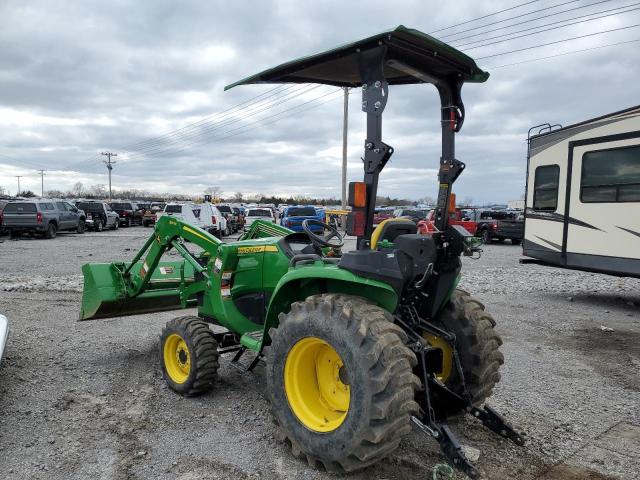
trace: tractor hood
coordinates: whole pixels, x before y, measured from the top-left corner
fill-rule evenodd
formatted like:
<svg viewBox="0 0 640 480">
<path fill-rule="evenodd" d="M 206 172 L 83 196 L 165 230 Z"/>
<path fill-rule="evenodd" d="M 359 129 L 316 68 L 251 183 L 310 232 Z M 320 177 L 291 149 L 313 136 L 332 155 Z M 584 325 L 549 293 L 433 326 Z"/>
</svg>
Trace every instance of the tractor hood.
<svg viewBox="0 0 640 480">
<path fill-rule="evenodd" d="M 288 62 L 246 78 L 225 87 L 225 91 L 238 85 L 262 83 L 316 83 L 348 87 L 359 87 L 363 83 L 359 61 L 360 53 L 382 45 L 387 46 L 384 67 L 384 75 L 389 85 L 400 84 L 431 83 L 454 80 L 463 82 L 482 83 L 488 79 L 489 74 L 479 68 L 471 57 L 427 34 L 401 25 L 394 29 L 320 53 Z"/>
</svg>

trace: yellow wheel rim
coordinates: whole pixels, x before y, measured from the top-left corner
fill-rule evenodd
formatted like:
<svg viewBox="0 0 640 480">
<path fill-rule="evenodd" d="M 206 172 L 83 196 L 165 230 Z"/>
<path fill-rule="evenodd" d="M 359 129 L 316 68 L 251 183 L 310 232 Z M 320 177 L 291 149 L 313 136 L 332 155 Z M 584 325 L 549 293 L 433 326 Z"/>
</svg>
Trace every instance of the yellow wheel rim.
<svg viewBox="0 0 640 480">
<path fill-rule="evenodd" d="M 163 349 L 163 358 L 166 372 L 172 381 L 178 384 L 186 382 L 189 376 L 191 363 L 190 362 L 190 352 L 186 343 L 180 335 L 173 333 L 165 341 Z"/>
<path fill-rule="evenodd" d="M 432 335 L 427 333 L 423 333 L 423 338 L 433 347 L 442 350 L 442 367 L 440 371 L 436 373 L 436 378 L 445 383 L 451 374 L 453 367 L 453 350 L 449 343 L 448 343 L 440 337 Z"/>
<path fill-rule="evenodd" d="M 284 372 L 284 385 L 290 408 L 301 423 L 308 429 L 318 432 L 330 432 L 337 429 L 346 418 L 350 402 L 350 390 L 343 361 L 335 349 L 324 340 L 314 337 L 306 337 L 295 343 L 288 353 L 285 363 Z"/>
</svg>

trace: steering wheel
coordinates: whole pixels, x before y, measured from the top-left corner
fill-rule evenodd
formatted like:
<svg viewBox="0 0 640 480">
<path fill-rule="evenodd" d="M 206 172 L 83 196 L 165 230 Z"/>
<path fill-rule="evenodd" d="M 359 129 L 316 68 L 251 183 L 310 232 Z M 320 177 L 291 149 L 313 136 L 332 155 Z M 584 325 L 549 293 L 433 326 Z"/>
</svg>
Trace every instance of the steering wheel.
<svg viewBox="0 0 640 480">
<path fill-rule="evenodd" d="M 314 219 L 305 219 L 302 223 L 302 227 L 309 237 L 312 243 L 317 247 L 329 247 L 338 248 L 344 246 L 344 241 L 338 230 L 333 226 Z M 328 235 L 318 235 L 311 230 L 311 226 L 321 226 L 325 230 L 329 230 Z M 332 239 L 336 239 L 336 241 L 331 241 Z"/>
</svg>

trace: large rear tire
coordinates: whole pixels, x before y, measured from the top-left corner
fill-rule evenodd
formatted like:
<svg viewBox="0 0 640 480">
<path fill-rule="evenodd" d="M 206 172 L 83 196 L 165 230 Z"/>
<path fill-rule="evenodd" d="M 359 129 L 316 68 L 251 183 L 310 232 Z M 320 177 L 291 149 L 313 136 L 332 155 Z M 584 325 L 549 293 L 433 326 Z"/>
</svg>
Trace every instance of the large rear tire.
<svg viewBox="0 0 640 480">
<path fill-rule="evenodd" d="M 160 356 L 164 378 L 171 389 L 185 396 L 193 396 L 205 393 L 212 389 L 217 374 L 219 354 L 217 350 L 217 343 L 211 330 L 207 324 L 198 317 L 187 316 L 176 318 L 168 322 L 162 332 L 160 346 Z"/>
<path fill-rule="evenodd" d="M 466 386 L 474 405 L 479 406 L 492 395 L 494 386 L 501 380 L 499 370 L 505 359 L 499 349 L 502 344 L 501 338 L 494 330 L 496 323 L 492 316 L 486 312 L 483 304 L 470 296 L 468 292 L 458 289 L 454 293 L 449 303 L 444 309 L 436 320 L 438 326 L 456 335 L 456 349 L 459 357 Z M 450 372 L 443 380 L 446 386 L 458 394 L 463 394 L 463 386 L 453 360 L 446 358 L 447 353 L 445 348 L 444 362 L 451 365 Z M 451 409 L 451 405 L 446 403 L 438 403 L 436 398 L 436 411 L 448 415 L 460 413 Z"/>
<path fill-rule="evenodd" d="M 280 315 L 280 327 L 270 329 L 271 345 L 265 349 L 266 354 L 268 394 L 275 420 L 279 427 L 277 437 L 290 445 L 295 456 L 306 459 L 313 466 L 320 464 L 329 472 L 347 472 L 364 468 L 384 458 L 397 448 L 402 437 L 411 431 L 410 417 L 419 410 L 413 396 L 420 383 L 412 371 L 417 358 L 405 345 L 407 338 L 388 312 L 360 297 L 335 294 L 309 296 L 305 301 L 293 303 L 290 313 Z"/>
</svg>

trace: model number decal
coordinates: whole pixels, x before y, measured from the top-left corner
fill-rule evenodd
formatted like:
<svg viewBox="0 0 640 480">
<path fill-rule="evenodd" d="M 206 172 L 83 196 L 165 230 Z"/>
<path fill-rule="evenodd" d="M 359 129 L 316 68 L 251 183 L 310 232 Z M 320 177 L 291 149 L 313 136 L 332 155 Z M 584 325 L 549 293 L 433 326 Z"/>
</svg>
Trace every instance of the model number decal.
<svg viewBox="0 0 640 480">
<path fill-rule="evenodd" d="M 276 252 L 278 251 L 277 247 L 272 245 L 266 246 L 256 246 L 242 247 L 238 247 L 237 253 L 240 255 L 245 254 L 249 254 L 265 252 Z"/>
</svg>

